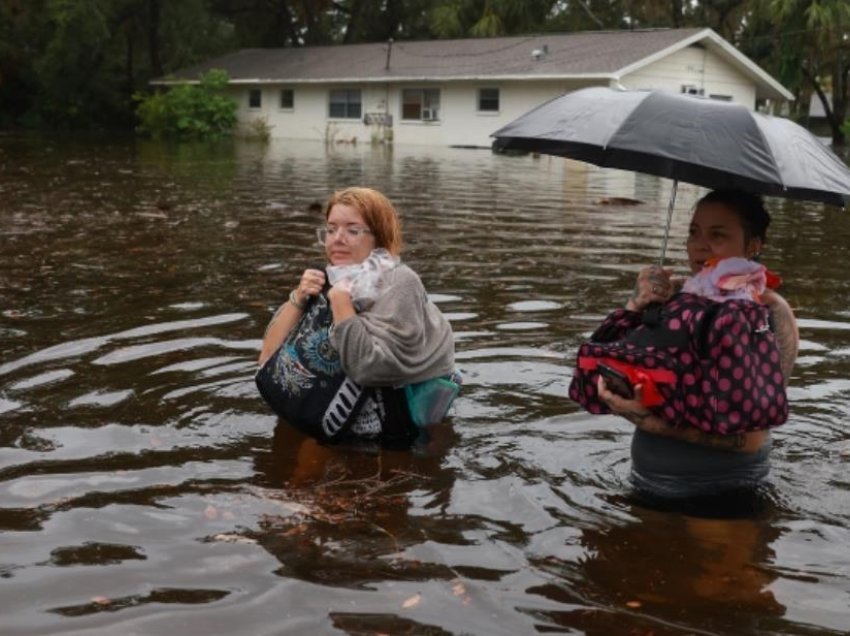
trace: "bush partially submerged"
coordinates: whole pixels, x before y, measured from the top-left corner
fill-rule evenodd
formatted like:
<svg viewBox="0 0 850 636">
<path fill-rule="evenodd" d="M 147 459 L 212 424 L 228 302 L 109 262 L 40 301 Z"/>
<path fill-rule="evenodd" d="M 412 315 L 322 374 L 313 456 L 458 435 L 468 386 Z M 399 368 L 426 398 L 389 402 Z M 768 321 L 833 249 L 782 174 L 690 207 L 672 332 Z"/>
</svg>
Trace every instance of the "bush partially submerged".
<svg viewBox="0 0 850 636">
<path fill-rule="evenodd" d="M 158 92 L 148 95 L 138 94 L 133 97 L 138 103 L 136 114 L 139 120 L 138 131 L 156 138 L 196 139 L 214 138 L 229 134 L 233 129 L 237 121 L 236 113 L 238 106 L 235 100 L 225 95 L 224 90 L 229 79 L 226 71 L 213 69 L 202 76 L 198 84 L 179 84 L 163 92 Z"/>
</svg>

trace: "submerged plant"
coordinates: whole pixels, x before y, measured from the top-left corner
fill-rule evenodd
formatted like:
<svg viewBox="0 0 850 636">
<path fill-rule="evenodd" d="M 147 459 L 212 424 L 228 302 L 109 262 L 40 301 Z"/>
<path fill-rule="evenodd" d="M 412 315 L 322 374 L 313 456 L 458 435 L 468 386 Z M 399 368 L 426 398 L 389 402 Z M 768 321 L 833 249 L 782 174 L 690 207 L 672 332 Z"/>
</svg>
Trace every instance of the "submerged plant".
<svg viewBox="0 0 850 636">
<path fill-rule="evenodd" d="M 202 76 L 198 83 L 185 83 L 179 84 L 165 91 L 151 94 L 135 94 L 134 99 L 139 103 L 136 109 L 136 114 L 139 120 L 137 130 L 141 133 L 157 138 L 192 139 L 216 138 L 231 133 L 237 121 L 236 113 L 238 106 L 237 102 L 223 93 L 229 80 L 226 71 L 213 69 Z"/>
</svg>

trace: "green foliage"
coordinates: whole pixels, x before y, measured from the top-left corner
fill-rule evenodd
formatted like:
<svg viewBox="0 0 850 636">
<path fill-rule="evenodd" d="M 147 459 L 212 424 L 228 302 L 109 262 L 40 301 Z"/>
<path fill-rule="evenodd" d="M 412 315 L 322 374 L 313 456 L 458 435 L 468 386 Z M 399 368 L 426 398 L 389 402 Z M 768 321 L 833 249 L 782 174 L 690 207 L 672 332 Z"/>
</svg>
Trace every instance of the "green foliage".
<svg viewBox="0 0 850 636">
<path fill-rule="evenodd" d="M 553 12 L 559 3 L 553 0 L 436 0 L 427 10 L 428 22 L 432 37 L 447 38 L 474 37 L 491 37 L 541 31 L 547 29 L 547 21 L 552 18 Z"/>
<path fill-rule="evenodd" d="M 133 127 L 139 117 L 148 134 L 171 136 L 215 135 L 228 128 L 229 107 L 210 114 L 193 105 L 190 87 L 175 87 L 168 95 L 152 96 L 135 103 L 132 97 L 153 79 L 238 48 L 277 47 L 419 39 L 479 37 L 560 31 L 681 27 L 712 27 L 798 96 L 792 107 L 804 109 L 815 86 L 833 94 L 830 123 L 837 141 L 841 135 L 840 126 L 850 112 L 850 0 L 469 0 L 157 0 L 0 0 L 0 126 L 88 128 L 93 127 Z M 179 106 L 185 114 L 176 118 L 170 113 Z"/>
<path fill-rule="evenodd" d="M 237 102 L 224 94 L 228 79 L 227 72 L 214 69 L 202 76 L 197 84 L 180 84 L 164 92 L 158 92 L 148 95 L 137 94 L 134 98 L 139 102 L 136 111 L 139 122 L 138 131 L 156 138 L 185 139 L 203 139 L 220 137 L 231 132 L 237 121 L 236 114 L 238 106 Z"/>
<path fill-rule="evenodd" d="M 850 64 L 848 60 L 847 34 L 850 30 L 850 3 L 845 0 L 749 0 L 750 15 L 743 29 L 743 52 L 750 55 L 797 95 L 797 116 L 803 116 L 807 111 L 810 95 L 831 92 L 831 103 L 822 101 L 835 146 L 845 143 L 845 133 L 842 126 L 850 113 Z M 760 31 L 757 36 L 751 37 L 754 27 Z"/>
</svg>

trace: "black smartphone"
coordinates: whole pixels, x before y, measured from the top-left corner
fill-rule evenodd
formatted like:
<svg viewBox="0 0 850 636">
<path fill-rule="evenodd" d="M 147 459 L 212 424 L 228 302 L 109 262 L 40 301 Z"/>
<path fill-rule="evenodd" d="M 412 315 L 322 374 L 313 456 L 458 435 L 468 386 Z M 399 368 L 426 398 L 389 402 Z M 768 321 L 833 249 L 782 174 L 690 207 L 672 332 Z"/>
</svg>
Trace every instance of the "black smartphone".
<svg viewBox="0 0 850 636">
<path fill-rule="evenodd" d="M 614 394 L 627 399 L 634 399 L 634 390 L 631 383 L 625 374 L 603 363 L 597 363 L 597 369 L 603 377 L 608 388 Z"/>
</svg>

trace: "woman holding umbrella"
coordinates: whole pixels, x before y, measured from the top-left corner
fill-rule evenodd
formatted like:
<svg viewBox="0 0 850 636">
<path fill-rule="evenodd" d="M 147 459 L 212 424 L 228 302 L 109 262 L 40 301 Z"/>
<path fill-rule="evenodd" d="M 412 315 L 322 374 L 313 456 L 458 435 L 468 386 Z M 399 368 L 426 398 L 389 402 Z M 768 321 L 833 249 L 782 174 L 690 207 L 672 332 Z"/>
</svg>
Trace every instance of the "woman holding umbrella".
<svg viewBox="0 0 850 636">
<path fill-rule="evenodd" d="M 645 387 L 636 383 L 632 399 L 617 394 L 600 373 L 597 382 L 598 397 L 610 410 L 634 423 L 636 428 L 632 444 L 632 479 L 639 489 L 652 495 L 674 498 L 713 495 L 750 488 L 762 482 L 767 475 L 770 438 L 768 430 L 744 430 L 735 434 L 708 433 L 695 427 L 673 427 L 654 411 L 646 407 L 642 394 Z M 760 196 L 734 190 L 709 192 L 697 203 L 690 225 L 687 246 L 689 264 L 694 277 L 684 282 L 686 290 L 704 269 L 721 259 L 738 258 L 757 259 L 765 240 L 770 219 Z M 796 359 L 799 339 L 795 318 L 787 302 L 773 290 L 765 289 L 759 298 L 770 310 L 770 321 L 779 353 L 779 364 L 786 385 Z M 639 274 L 633 296 L 627 302 L 625 311 L 643 314 L 659 303 L 667 303 L 679 290 L 682 283 L 671 278 L 670 272 L 658 266 L 643 268 Z"/>
</svg>

